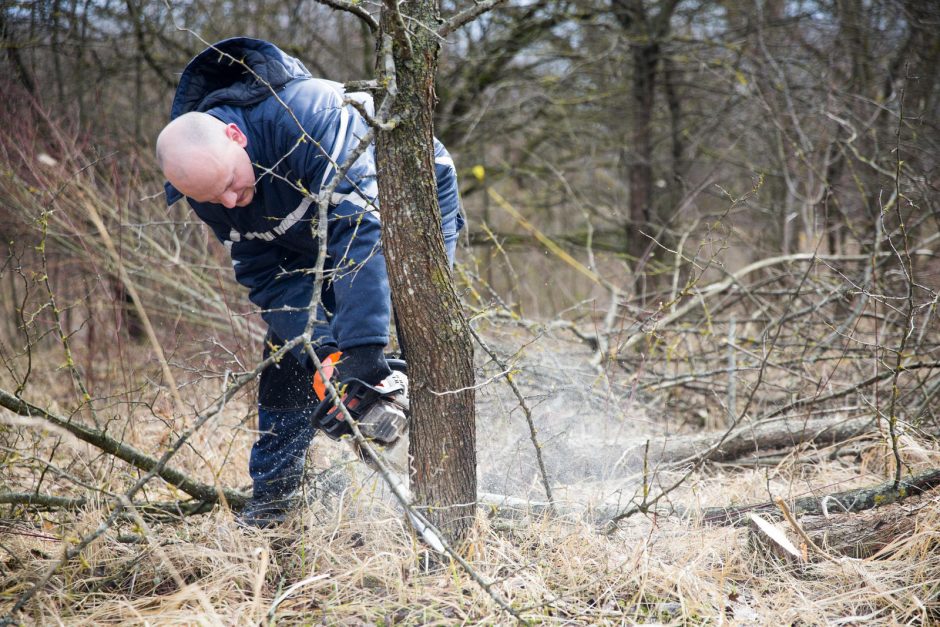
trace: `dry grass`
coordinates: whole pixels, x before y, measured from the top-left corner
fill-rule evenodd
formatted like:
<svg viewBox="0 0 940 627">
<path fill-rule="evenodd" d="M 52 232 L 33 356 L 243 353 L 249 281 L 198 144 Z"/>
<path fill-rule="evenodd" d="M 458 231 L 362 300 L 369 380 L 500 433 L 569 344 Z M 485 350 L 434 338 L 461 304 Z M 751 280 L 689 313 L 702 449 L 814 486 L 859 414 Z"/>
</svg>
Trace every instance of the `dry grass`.
<svg viewBox="0 0 940 627">
<path fill-rule="evenodd" d="M 430 564 L 427 553 L 371 478 L 342 465 L 346 451 L 328 444 L 317 449 L 316 467 L 333 466 L 346 483 L 327 498 L 314 498 L 283 528 L 268 532 L 243 530 L 228 509 L 176 520 L 130 517 L 57 573 L 50 585 L 31 603 L 22 619 L 29 624 L 107 625 L 130 624 L 188 625 L 327 624 L 504 624 L 512 622 L 455 564 Z M 532 515 L 508 519 L 482 517 L 466 552 L 472 565 L 527 619 L 540 624 L 720 623 L 725 624 L 929 624 L 938 613 L 940 562 L 936 552 L 940 499 L 922 500 L 917 531 L 878 559 L 785 563 L 752 546 L 745 529 L 703 527 L 694 521 L 665 517 L 635 517 L 610 536 L 575 517 L 549 520 Z M 883 442 L 867 436 L 842 448 L 852 455 L 831 456 L 829 451 L 805 451 L 766 468 L 704 467 L 673 498 L 689 508 L 766 501 L 772 495 L 818 494 L 880 482 L 890 468 L 890 452 Z M 42 513 L 7 507 L 0 548 L 0 612 L 75 539 L 98 525 L 107 512 L 101 505 L 76 512 Z M 5 487 L 29 488 L 36 480 L 37 458 L 50 460 L 73 476 L 105 490 L 120 490 L 136 475 L 124 465 L 96 456 L 86 445 L 65 440 L 53 450 L 54 439 L 20 427 L 4 429 L 3 438 L 20 437 L 18 449 L 36 456 L 16 464 L 8 458 L 2 474 Z M 224 485 L 245 485 L 252 398 L 238 400 L 173 461 L 204 481 L 215 473 Z M 114 414 L 126 420 L 126 441 L 146 450 L 160 449 L 162 414 L 152 406 L 114 403 Z M 918 467 L 937 466 L 940 458 L 934 447 L 909 438 L 905 455 L 919 456 Z M 40 370 L 34 384 L 48 377 L 50 393 L 69 399 L 58 374 Z M 46 481 L 42 491 L 68 494 L 75 486 L 58 476 Z M 155 481 L 147 496 L 155 502 L 175 497 L 173 492 Z M 211 391 L 209 383 L 188 390 L 194 396 Z"/>
<path fill-rule="evenodd" d="M 278 624 L 494 624 L 510 622 L 462 571 L 452 565 L 427 565 L 427 555 L 409 534 L 397 513 L 375 506 L 364 512 L 349 504 L 327 514 L 314 508 L 299 511 L 290 524 L 274 532 L 248 532 L 236 526 L 230 513 L 222 511 L 180 522 L 119 528 L 61 571 L 53 584 L 31 605 L 27 621 L 37 624 L 264 624 L 272 615 Z M 487 578 L 500 581 L 497 588 L 527 618 L 543 624 L 617 624 L 640 622 L 759 624 L 831 624 L 842 620 L 857 624 L 867 617 L 880 623 L 929 623 L 936 614 L 940 567 L 936 554 L 936 526 L 940 503 L 932 501 L 922 529 L 899 545 L 890 558 L 870 561 L 846 560 L 795 566 L 776 562 L 747 548 L 745 530 L 705 528 L 670 520 L 638 520 L 609 538 L 580 523 L 529 519 L 505 528 L 483 519 L 468 550 L 473 566 Z M 3 597 L 15 595 L 61 548 L 60 542 L 20 535 L 23 525 L 4 533 Z M 69 537 L 98 523 L 101 512 L 89 511 L 60 526 L 44 527 L 51 536 Z M 146 544 L 122 544 L 117 538 L 130 532 L 144 535 Z M 723 476 L 701 481 L 704 489 L 712 489 L 728 480 Z M 287 587 L 307 581 L 282 598 Z M 741 477 L 725 489 L 749 482 Z"/>
</svg>

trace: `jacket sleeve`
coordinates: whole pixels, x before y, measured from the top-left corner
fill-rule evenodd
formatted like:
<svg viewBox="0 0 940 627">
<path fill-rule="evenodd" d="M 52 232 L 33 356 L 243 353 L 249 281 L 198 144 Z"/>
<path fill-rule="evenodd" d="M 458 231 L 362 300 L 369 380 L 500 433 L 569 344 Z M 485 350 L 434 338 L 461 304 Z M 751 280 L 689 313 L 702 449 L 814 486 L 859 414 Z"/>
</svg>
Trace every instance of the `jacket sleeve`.
<svg viewBox="0 0 940 627">
<path fill-rule="evenodd" d="M 333 191 L 329 202 L 327 250 L 331 271 L 327 278 L 332 288 L 334 304 L 329 326 L 341 350 L 369 344 L 387 345 L 391 306 L 387 272 L 380 242 L 381 227 L 377 202 L 376 172 L 372 146 L 359 156 Z M 292 172 L 296 172 L 306 189 L 319 196 L 337 172 L 351 156 L 368 130 L 366 123 L 354 108 L 342 105 L 341 96 L 337 94 L 332 106 L 318 110 L 294 111 L 312 141 L 307 141 L 289 155 L 288 164 Z M 295 145 L 298 131 L 294 123 L 293 135 L 286 138 L 286 145 Z M 316 220 L 317 205 L 313 203 L 311 217 Z M 289 124 L 278 125 L 289 129 Z"/>
<path fill-rule="evenodd" d="M 434 162 L 440 212 L 441 212 L 443 233 L 445 240 L 459 232 L 466 223 L 462 211 L 459 194 L 457 177 L 455 165 L 450 154 L 439 140 L 435 137 L 434 142 L 435 158 Z"/>
</svg>

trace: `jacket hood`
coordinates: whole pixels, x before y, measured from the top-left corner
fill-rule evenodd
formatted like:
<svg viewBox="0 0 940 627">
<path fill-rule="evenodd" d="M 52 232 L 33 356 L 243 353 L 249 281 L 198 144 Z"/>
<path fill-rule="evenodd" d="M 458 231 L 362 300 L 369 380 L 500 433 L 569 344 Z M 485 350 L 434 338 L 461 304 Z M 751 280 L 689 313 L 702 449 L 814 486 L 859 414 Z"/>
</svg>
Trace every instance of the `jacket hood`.
<svg viewBox="0 0 940 627">
<path fill-rule="evenodd" d="M 310 78 L 311 74 L 299 60 L 286 54 L 276 46 L 264 40 L 240 37 L 223 40 L 210 46 L 191 60 L 182 73 L 171 108 L 170 121 L 190 111 L 204 112 L 221 105 L 247 106 L 258 103 L 291 81 L 300 78 Z M 182 194 L 167 181 L 164 185 L 168 207 L 182 198 Z"/>
<path fill-rule="evenodd" d="M 212 45 L 192 59 L 183 71 L 171 109 L 170 120 L 190 111 L 204 112 L 216 106 L 227 104 L 245 106 L 257 103 L 269 96 L 272 88 L 276 90 L 295 79 L 312 77 L 310 73 L 299 60 L 288 55 L 271 43 L 257 39 L 238 37 L 224 40 Z"/>
</svg>

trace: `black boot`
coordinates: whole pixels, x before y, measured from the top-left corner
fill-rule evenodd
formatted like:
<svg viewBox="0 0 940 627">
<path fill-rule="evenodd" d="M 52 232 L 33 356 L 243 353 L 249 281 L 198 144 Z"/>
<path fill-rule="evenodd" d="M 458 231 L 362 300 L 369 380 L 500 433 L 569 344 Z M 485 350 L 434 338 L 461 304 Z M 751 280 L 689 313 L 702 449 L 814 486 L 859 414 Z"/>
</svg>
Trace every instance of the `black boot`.
<svg viewBox="0 0 940 627">
<path fill-rule="evenodd" d="M 273 528 L 283 523 L 296 504 L 292 495 L 283 496 L 259 495 L 250 499 L 244 508 L 237 516 L 237 521 L 241 526 L 263 529 Z"/>
</svg>

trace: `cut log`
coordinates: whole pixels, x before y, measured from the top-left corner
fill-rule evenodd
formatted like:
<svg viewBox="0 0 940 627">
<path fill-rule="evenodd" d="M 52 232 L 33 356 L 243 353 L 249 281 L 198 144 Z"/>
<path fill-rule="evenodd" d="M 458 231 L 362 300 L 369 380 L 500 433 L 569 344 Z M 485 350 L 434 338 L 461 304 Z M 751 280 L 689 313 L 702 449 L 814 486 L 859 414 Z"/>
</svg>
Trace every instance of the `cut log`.
<svg viewBox="0 0 940 627">
<path fill-rule="evenodd" d="M 786 532 L 771 522 L 756 514 L 748 514 L 749 524 L 748 545 L 755 554 L 762 555 L 772 555 L 782 560 L 790 562 L 800 562 L 807 561 L 803 554 L 791 540 Z"/>
<path fill-rule="evenodd" d="M 801 537 L 792 527 L 784 524 L 774 525 L 754 513 L 747 515 L 748 527 L 747 544 L 756 556 L 798 565 L 804 562 L 823 558 L 832 560 L 838 555 L 857 559 L 882 558 L 888 557 L 903 546 L 919 526 L 926 525 L 931 518 L 937 516 L 937 499 L 930 499 L 912 506 L 908 504 L 895 504 L 871 511 L 824 516 L 802 516 L 798 523 L 805 537 Z M 814 550 L 809 550 L 806 539 L 814 545 Z"/>
<path fill-rule="evenodd" d="M 919 520 L 932 513 L 936 516 L 936 508 L 921 504 L 913 508 L 906 505 L 894 504 L 877 510 L 848 514 L 828 516 L 803 516 L 800 522 L 807 534 L 818 545 L 831 554 L 835 554 L 864 559 L 874 556 L 885 557 L 893 553 L 892 546 L 899 547 L 900 542 L 910 537 L 917 526 Z"/>
</svg>

